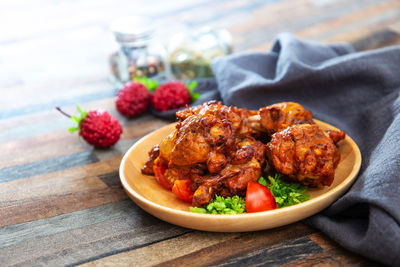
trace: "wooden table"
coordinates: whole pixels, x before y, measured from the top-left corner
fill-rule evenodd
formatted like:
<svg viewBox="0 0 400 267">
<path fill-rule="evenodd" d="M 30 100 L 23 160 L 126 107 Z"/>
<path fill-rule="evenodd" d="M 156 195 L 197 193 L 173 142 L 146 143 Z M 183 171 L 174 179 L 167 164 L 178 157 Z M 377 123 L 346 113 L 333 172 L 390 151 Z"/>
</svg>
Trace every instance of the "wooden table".
<svg viewBox="0 0 400 267">
<path fill-rule="evenodd" d="M 140 14 L 151 14 L 156 22 L 167 26 L 162 30 L 171 32 L 174 26 L 181 25 L 196 27 L 205 25 L 225 27 L 233 34 L 235 51 L 267 51 L 273 39 L 279 32 L 290 31 L 299 37 L 329 43 L 340 41 L 351 42 L 357 50 L 366 50 L 400 43 L 400 1 L 356 0 L 294 0 L 242 1 L 230 0 L 214 1 L 206 0 L 184 1 L 49 1 L 41 0 L 20 4 L 10 0 L 0 2 L 0 89 L 0 265 L 52 266 L 65 265 L 129 265 L 133 266 L 162 265 L 274 265 L 307 266 L 316 264 L 331 265 L 364 265 L 373 263 L 342 248 L 318 231 L 300 222 L 276 229 L 246 233 L 210 233 L 181 228 L 161 221 L 143 211 L 128 198 L 119 182 L 118 169 L 123 153 L 142 136 L 169 123 L 147 114 L 129 121 L 117 114 L 114 105 L 115 89 L 109 81 L 108 55 L 117 48 L 108 26 L 111 20 L 121 15 Z M 53 109 L 55 105 L 62 106 L 67 112 L 74 113 L 76 103 L 87 109 L 103 108 L 116 115 L 125 128 L 122 138 L 113 149 L 105 150 L 94 149 L 74 135 L 69 134 L 66 130 L 72 124 Z"/>
</svg>

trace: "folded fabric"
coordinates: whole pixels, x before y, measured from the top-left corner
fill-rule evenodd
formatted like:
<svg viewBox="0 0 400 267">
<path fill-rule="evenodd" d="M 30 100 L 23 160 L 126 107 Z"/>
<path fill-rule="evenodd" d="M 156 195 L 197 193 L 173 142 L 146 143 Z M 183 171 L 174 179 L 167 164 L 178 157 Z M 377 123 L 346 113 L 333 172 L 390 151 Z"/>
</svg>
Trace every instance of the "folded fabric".
<svg viewBox="0 0 400 267">
<path fill-rule="evenodd" d="M 314 117 L 334 125 L 343 130 L 354 139 L 360 148 L 363 159 L 358 178 L 349 191 L 324 211 L 306 220 L 310 224 L 319 229 L 343 246 L 350 250 L 382 263 L 392 265 L 400 265 L 400 116 L 400 46 L 364 52 L 355 52 L 351 46 L 346 44 L 328 45 L 298 40 L 290 34 L 281 34 L 274 43 L 270 53 L 250 53 L 236 54 L 216 59 L 212 65 L 218 86 L 219 92 L 224 104 L 255 109 L 277 102 L 290 101 L 298 102 L 313 112 Z"/>
</svg>

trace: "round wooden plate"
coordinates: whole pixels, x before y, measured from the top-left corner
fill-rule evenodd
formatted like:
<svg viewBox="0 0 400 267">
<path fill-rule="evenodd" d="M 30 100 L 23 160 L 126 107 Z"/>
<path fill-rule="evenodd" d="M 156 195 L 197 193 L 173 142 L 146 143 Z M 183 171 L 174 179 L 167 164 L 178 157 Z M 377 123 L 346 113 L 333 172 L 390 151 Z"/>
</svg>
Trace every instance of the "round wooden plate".
<svg viewBox="0 0 400 267">
<path fill-rule="evenodd" d="M 148 153 L 153 146 L 160 143 L 162 139 L 174 130 L 176 123 L 172 123 L 143 137 L 130 148 L 123 158 L 119 170 L 121 182 L 126 191 L 135 203 L 149 213 L 167 222 L 185 227 L 199 230 L 223 232 L 239 232 L 259 230 L 283 226 L 306 218 L 321 211 L 346 192 L 356 178 L 361 164 L 361 156 L 359 148 L 353 140 L 348 136 L 338 144 L 341 155 L 341 160 L 335 171 L 335 179 L 332 185 L 323 189 L 308 189 L 311 199 L 303 203 L 288 207 L 264 212 L 235 215 L 217 215 L 193 213 L 189 212 L 189 204 L 178 199 L 172 192 L 165 189 L 156 181 L 155 177 L 143 175 L 140 170 L 148 157 Z M 315 120 L 322 129 L 337 129 L 334 127 L 321 121 Z"/>
</svg>

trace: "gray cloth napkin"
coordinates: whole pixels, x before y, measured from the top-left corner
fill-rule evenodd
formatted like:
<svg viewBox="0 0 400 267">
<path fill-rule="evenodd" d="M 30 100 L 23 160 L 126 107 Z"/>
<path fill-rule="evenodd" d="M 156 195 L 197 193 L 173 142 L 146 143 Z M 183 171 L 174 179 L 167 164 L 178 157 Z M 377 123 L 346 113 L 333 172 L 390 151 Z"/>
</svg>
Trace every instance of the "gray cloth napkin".
<svg viewBox="0 0 400 267">
<path fill-rule="evenodd" d="M 287 101 L 297 101 L 313 112 L 314 117 L 334 125 L 343 130 L 354 139 L 360 148 L 363 159 L 358 178 L 347 193 L 322 212 L 306 220 L 306 222 L 322 231 L 347 249 L 379 262 L 390 265 L 400 265 L 400 82 L 400 46 L 364 52 L 354 52 L 352 47 L 346 44 L 328 45 L 298 40 L 290 34 L 280 34 L 274 43 L 270 53 L 250 53 L 236 54 L 216 59 L 212 65 L 215 74 L 219 92 L 224 104 L 255 109 L 278 102 Z"/>
</svg>

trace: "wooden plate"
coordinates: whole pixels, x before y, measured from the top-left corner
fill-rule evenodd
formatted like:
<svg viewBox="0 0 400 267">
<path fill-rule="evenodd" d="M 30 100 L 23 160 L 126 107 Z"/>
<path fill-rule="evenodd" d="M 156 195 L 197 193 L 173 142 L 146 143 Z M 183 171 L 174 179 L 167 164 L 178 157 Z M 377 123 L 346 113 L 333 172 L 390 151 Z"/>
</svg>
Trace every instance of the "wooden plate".
<svg viewBox="0 0 400 267">
<path fill-rule="evenodd" d="M 200 214 L 189 212 L 189 204 L 178 199 L 172 192 L 165 189 L 159 184 L 154 177 L 141 174 L 141 169 L 148 157 L 148 152 L 155 144 L 159 144 L 161 140 L 174 130 L 175 122 L 147 135 L 134 144 L 125 155 L 122 160 L 119 171 L 122 184 L 128 194 L 136 204 L 152 215 L 170 223 L 189 228 L 208 231 L 227 232 L 238 232 L 259 230 L 283 226 L 301 220 L 319 212 L 328 206 L 346 192 L 357 176 L 361 163 L 361 154 L 355 142 L 348 136 L 338 144 L 341 155 L 341 160 L 335 172 L 335 179 L 332 185 L 323 189 L 308 189 L 308 193 L 312 196 L 310 200 L 297 205 L 264 212 L 235 215 L 222 215 Z M 337 129 L 326 123 L 315 120 L 322 129 Z"/>
</svg>

